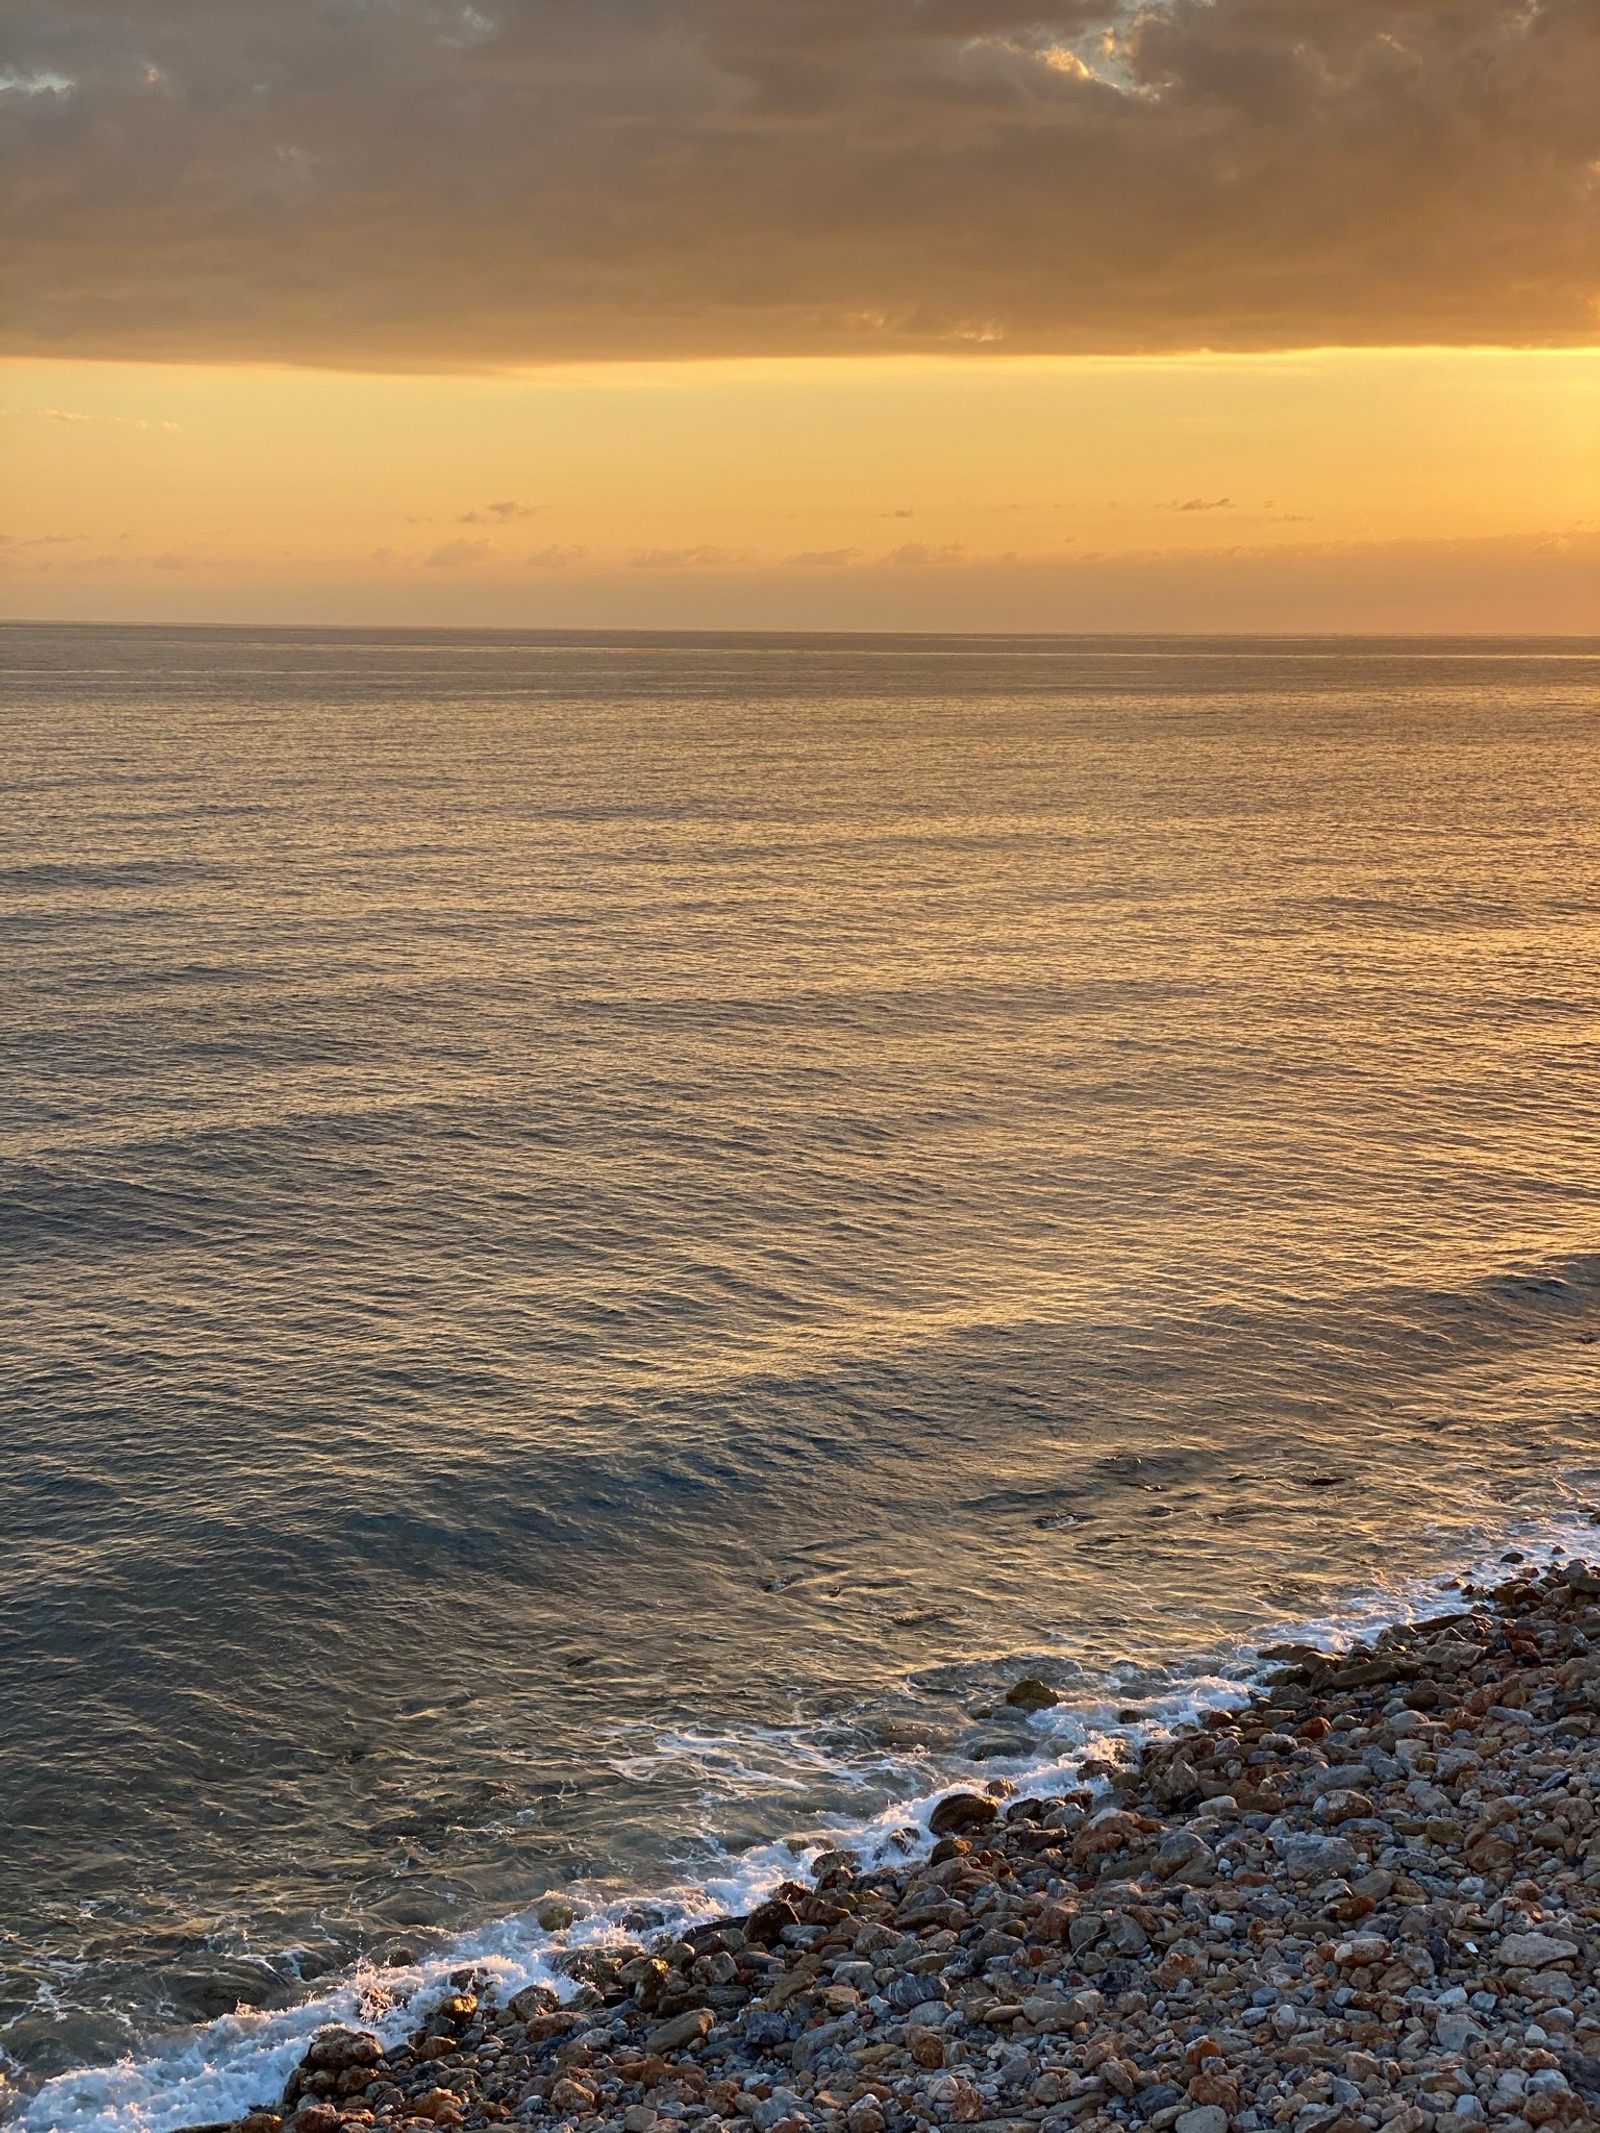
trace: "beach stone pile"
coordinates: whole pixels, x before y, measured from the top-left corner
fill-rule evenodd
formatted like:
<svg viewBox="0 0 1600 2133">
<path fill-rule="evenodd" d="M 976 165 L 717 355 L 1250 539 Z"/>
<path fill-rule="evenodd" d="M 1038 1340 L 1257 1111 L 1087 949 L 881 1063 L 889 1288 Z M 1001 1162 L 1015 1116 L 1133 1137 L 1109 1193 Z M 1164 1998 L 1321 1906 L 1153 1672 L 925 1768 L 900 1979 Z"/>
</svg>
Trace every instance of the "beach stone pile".
<svg viewBox="0 0 1600 2133">
<path fill-rule="evenodd" d="M 916 2133 L 939 2126 L 1212 2133 L 1566 2129 L 1600 2122 L 1600 1573 L 1578 1562 L 1461 1594 L 1453 1613 L 1392 1629 L 1339 1654 L 1282 1646 L 1277 1673 L 1247 1707 L 1085 1768 L 1081 1785 L 1057 1798 L 1018 1797 L 1004 1778 L 946 1795 L 932 1814 L 932 1852 L 868 1872 L 850 1851 L 825 1853 L 748 1917 L 717 1919 L 647 1945 L 568 1952 L 571 1997 L 536 1986 L 497 2006 L 468 1970 L 401 2047 L 357 2031 L 324 2031 L 278 2101 L 239 2122 L 239 2133 L 364 2133 L 368 2127 L 526 2125 L 547 2133 Z M 1049 1687 L 1025 1682 L 1012 1693 L 1036 1704 Z"/>
</svg>

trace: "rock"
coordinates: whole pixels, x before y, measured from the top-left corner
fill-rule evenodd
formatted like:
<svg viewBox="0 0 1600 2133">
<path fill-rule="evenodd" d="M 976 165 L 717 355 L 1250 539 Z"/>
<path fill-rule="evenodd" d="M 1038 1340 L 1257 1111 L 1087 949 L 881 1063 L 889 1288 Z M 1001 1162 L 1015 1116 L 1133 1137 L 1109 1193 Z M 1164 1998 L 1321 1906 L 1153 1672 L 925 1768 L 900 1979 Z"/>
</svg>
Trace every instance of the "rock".
<svg viewBox="0 0 1600 2133">
<path fill-rule="evenodd" d="M 587 1914 L 582 1907 L 564 1898 L 550 1898 L 538 1905 L 534 1913 L 536 1921 L 542 1930 L 553 1933 L 566 1930 Z"/>
<path fill-rule="evenodd" d="M 1004 1699 L 1005 1704 L 1026 1711 L 1033 1711 L 1056 1706 L 1060 1700 L 1058 1693 L 1037 1677 L 1027 1677 L 1013 1685 L 1007 1692 Z"/>
<path fill-rule="evenodd" d="M 999 1808 L 994 1798 L 961 1791 L 946 1795 L 938 1802 L 929 1818 L 929 1831 L 936 1837 L 952 1834 L 966 1829 L 984 1827 L 998 1820 Z"/>
<path fill-rule="evenodd" d="M 344 2117 L 337 2107 L 321 2100 L 310 2100 L 301 2104 L 289 2122 L 291 2133 L 341 2133 Z"/>
<path fill-rule="evenodd" d="M 1358 1791 L 1335 1789 L 1322 1793 L 1316 1802 L 1314 1813 L 1316 1820 L 1331 1827 L 1359 1818 L 1371 1817 L 1373 1803 L 1368 1795 Z"/>
<path fill-rule="evenodd" d="M 925 2092 L 928 2104 L 941 2121 L 960 2124 L 973 2124 L 985 2116 L 984 2100 L 975 2085 L 963 2075 L 956 2073 L 943 2073 L 930 2081 Z"/>
<path fill-rule="evenodd" d="M 518 1992 L 508 2003 L 509 2011 L 519 2019 L 526 2022 L 554 2011 L 558 2004 L 558 1996 L 552 1987 L 542 1984 L 532 1984 Z"/>
<path fill-rule="evenodd" d="M 1149 2118 L 1160 2112 L 1181 2105 L 1184 2100 L 1182 2092 L 1170 2083 L 1157 2082 L 1137 2092 L 1136 2105 L 1142 2117 Z"/>
<path fill-rule="evenodd" d="M 1160 1843 L 1153 1864 L 1155 1873 L 1160 1879 L 1183 1882 L 1211 1871 L 1215 1864 L 1215 1852 L 1194 1830 L 1172 1830 Z"/>
<path fill-rule="evenodd" d="M 791 2023 L 781 2013 L 757 2007 L 745 2015 L 742 2026 L 746 2040 L 757 2050 L 770 2051 L 786 2043 L 791 2033 Z"/>
<path fill-rule="evenodd" d="M 908 1971 L 895 1978 L 884 1991 L 891 2006 L 907 2011 L 931 2001 L 942 2002 L 946 1988 L 939 1978 Z"/>
<path fill-rule="evenodd" d="M 773 1946 L 778 1942 L 784 1929 L 799 1924 L 799 1916 L 793 1905 L 781 1899 L 774 1899 L 757 1906 L 743 1923 L 747 1940 L 762 1946 Z"/>
<path fill-rule="evenodd" d="M 1285 1830 L 1273 1838 L 1274 1846 L 1289 1873 L 1308 1878 L 1329 1879 L 1346 1877 L 1356 1871 L 1358 1862 L 1354 1849 L 1345 1839 L 1304 1831 Z"/>
<path fill-rule="evenodd" d="M 760 2101 L 751 2114 L 752 2122 L 758 2129 L 758 2133 L 767 2133 L 786 2118 L 804 2112 L 803 2100 L 794 2089 L 781 2084 L 774 2087 L 770 2096 Z"/>
<path fill-rule="evenodd" d="M 664 2053 L 683 2049 L 702 2040 L 713 2026 L 713 2017 L 707 2008 L 694 2008 L 686 2011 L 661 2024 L 650 2032 L 646 2041 L 646 2049 L 652 2053 Z"/>
<path fill-rule="evenodd" d="M 1536 1931 L 1507 1934 L 1500 1943 L 1497 1959 L 1503 1968 L 1537 1969 L 1573 1960 L 1580 1953 L 1575 1943 Z"/>
<path fill-rule="evenodd" d="M 1111 1922 L 1107 1937 L 1109 1946 L 1119 1954 L 1128 1957 L 1143 1957 L 1150 1949 L 1149 1935 L 1135 1917 L 1121 1911 Z"/>
<path fill-rule="evenodd" d="M 334 2029 L 319 2033 L 306 2052 L 305 2059 L 311 2066 L 341 2072 L 352 2067 L 375 2065 L 383 2055 L 379 2040 L 369 2033 L 344 2029 Z"/>
<path fill-rule="evenodd" d="M 1394 1955 L 1391 1943 L 1383 1935 L 1370 1934 L 1356 1936 L 1335 1946 L 1334 1960 L 1340 1967 L 1363 1966 L 1387 1962 Z"/>
<path fill-rule="evenodd" d="M 595 2101 L 594 2091 L 568 2074 L 555 2082 L 548 2100 L 556 2111 L 568 2111 L 586 2115 L 593 2112 Z M 450 2091 L 434 2091 L 435 2097 L 449 2097 Z"/>
<path fill-rule="evenodd" d="M 651 2106 L 640 2104 L 628 2107 L 622 2114 L 623 2133 L 652 2133 L 658 2121 L 656 2112 Z"/>
<path fill-rule="evenodd" d="M 1485 2033 L 1482 2029 L 1463 2008 L 1450 2008 L 1438 2013 L 1435 2025 L 1435 2036 L 1440 2049 L 1447 2052 L 1460 2053 L 1471 2043 L 1483 2041 Z"/>
<path fill-rule="evenodd" d="M 1175 2121 L 1174 2133 L 1228 2133 L 1228 2113 L 1218 2105 L 1202 2105 L 1182 2113 Z"/>
<path fill-rule="evenodd" d="M 1170 1810 L 1184 1806 L 1197 1798 L 1200 1790 L 1200 1781 L 1192 1763 L 1186 1757 L 1180 1756 L 1157 1769 L 1151 1781 L 1151 1793 L 1157 1805 Z"/>
</svg>

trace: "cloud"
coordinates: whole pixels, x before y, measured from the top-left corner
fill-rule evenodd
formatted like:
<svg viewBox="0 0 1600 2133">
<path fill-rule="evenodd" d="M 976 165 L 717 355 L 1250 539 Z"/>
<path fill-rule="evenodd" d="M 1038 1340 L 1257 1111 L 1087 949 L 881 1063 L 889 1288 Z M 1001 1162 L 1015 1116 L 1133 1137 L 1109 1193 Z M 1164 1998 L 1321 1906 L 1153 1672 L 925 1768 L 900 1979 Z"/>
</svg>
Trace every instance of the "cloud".
<svg viewBox="0 0 1600 2133">
<path fill-rule="evenodd" d="M 732 550 L 708 544 L 701 544 L 680 548 L 646 548 L 633 550 L 629 558 L 631 567 L 642 570 L 662 570 L 727 566 L 748 560 L 748 551 Z"/>
<path fill-rule="evenodd" d="M 526 505 L 510 500 L 489 504 L 461 515 L 456 522 L 460 524 L 475 524 L 510 523 L 536 515 L 544 507 Z"/>
<path fill-rule="evenodd" d="M 34 414 L 39 419 L 65 425 L 102 425 L 130 428 L 140 431 L 180 432 L 181 426 L 175 420 L 110 416 L 46 406 L 35 410 L 8 407 L 0 409 L 0 416 L 16 417 Z"/>
<path fill-rule="evenodd" d="M 918 567 L 956 563 L 965 559 L 966 551 L 963 543 L 936 544 L 924 542 L 908 542 L 889 552 L 885 560 L 893 564 Z"/>
<path fill-rule="evenodd" d="M 864 551 L 856 547 L 842 547 L 830 549 L 801 551 L 786 558 L 790 564 L 812 567 L 841 567 L 850 565 L 862 559 Z"/>
<path fill-rule="evenodd" d="M 1392 6 L 1373 0 L 502 0 L 476 7 L 436 0 L 17 0 L 0 111 L 14 196 L 4 343 L 19 353 L 281 360 L 397 368 L 663 355 L 967 349 L 1110 351 L 1409 342 L 1585 343 L 1600 329 L 1594 261 L 1600 178 L 1600 13 L 1592 0 L 1471 0 Z"/>
<path fill-rule="evenodd" d="M 423 558 L 425 567 L 447 569 L 470 568 L 488 560 L 496 553 L 491 543 L 482 539 L 456 538 L 441 544 Z"/>
<path fill-rule="evenodd" d="M 528 555 L 524 561 L 531 567 L 542 569 L 559 569 L 569 567 L 587 559 L 589 551 L 585 546 L 574 544 L 552 544 Z"/>
<path fill-rule="evenodd" d="M 1181 513 L 1203 513 L 1234 508 L 1232 500 L 1227 497 L 1212 499 L 1194 497 L 1186 500 L 1171 503 L 1166 508 Z"/>
</svg>

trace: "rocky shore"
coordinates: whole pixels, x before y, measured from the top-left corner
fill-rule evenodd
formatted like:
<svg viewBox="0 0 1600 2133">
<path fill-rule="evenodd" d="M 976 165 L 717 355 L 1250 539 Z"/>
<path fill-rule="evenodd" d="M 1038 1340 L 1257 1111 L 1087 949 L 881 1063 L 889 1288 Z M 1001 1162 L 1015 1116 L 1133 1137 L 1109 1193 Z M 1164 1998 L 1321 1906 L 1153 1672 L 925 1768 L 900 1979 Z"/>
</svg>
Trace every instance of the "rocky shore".
<svg viewBox="0 0 1600 2133">
<path fill-rule="evenodd" d="M 1089 2133 L 1136 2126 L 1154 2133 L 1340 2133 L 1600 2125 L 1600 1571 L 1575 1563 L 1459 1594 L 1454 1612 L 1390 1630 L 1339 1655 L 1280 1647 L 1276 1678 L 1244 1708 L 1085 1772 L 1064 1797 L 1018 1797 L 1003 1778 L 943 1797 L 932 1815 L 933 1850 L 868 1872 L 851 1852 L 828 1852 L 756 1910 L 643 1944 L 566 1955 L 575 1995 L 536 1986 L 494 2005 L 485 1978 L 466 1970 L 401 2045 L 353 2029 L 322 2032 L 283 2095 L 237 2122 L 237 2133 L 363 2133 L 424 2123 L 447 2128 L 508 2124 L 565 2133 L 915 2133 L 947 2125 Z M 1009 1692 L 1014 1705 L 1053 1701 L 1047 1685 L 1023 1682 Z"/>
</svg>

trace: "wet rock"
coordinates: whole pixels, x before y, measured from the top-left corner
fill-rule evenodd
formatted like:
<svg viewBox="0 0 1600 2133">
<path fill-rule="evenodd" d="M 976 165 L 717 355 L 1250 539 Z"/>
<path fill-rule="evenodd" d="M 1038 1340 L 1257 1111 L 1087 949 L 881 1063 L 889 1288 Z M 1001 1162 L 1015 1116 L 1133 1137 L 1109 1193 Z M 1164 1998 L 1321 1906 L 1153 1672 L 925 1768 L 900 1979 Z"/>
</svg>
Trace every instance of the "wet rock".
<svg viewBox="0 0 1600 2133">
<path fill-rule="evenodd" d="M 375 2035 L 341 2028 L 319 2033 L 306 2052 L 305 2063 L 313 2067 L 342 2072 L 353 2067 L 372 2067 L 382 2058 L 382 2049 Z"/>
<path fill-rule="evenodd" d="M 1059 1694 L 1037 1677 L 1027 1677 L 1013 1685 L 1007 1692 L 1004 1699 L 1005 1704 L 1022 1711 L 1035 1711 L 1055 1706 L 1060 1702 Z"/>
<path fill-rule="evenodd" d="M 929 1830 L 936 1838 L 969 1829 L 984 1827 L 998 1820 L 999 1810 L 996 1800 L 984 1795 L 965 1792 L 955 1792 L 947 1795 L 937 1803 L 929 1819 Z"/>
</svg>

